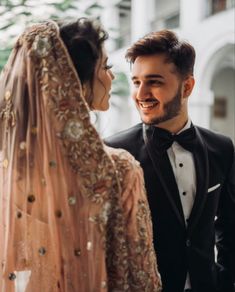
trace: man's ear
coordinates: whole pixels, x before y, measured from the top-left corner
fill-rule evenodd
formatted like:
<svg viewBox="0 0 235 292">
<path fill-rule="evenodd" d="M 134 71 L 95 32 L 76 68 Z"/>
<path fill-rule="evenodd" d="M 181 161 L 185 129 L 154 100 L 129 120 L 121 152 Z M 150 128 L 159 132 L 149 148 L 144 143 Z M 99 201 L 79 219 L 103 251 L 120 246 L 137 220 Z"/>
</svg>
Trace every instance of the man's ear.
<svg viewBox="0 0 235 292">
<path fill-rule="evenodd" d="M 194 87 L 195 81 L 195 80 L 193 76 L 188 76 L 183 82 L 183 97 L 187 98 L 188 97 L 189 97 Z"/>
</svg>

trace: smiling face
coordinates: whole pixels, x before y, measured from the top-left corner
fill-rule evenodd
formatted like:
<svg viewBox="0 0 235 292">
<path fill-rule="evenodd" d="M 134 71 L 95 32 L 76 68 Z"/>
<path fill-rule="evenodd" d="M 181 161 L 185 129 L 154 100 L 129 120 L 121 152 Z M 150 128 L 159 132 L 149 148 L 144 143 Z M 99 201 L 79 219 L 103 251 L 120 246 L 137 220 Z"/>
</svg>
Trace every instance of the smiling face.
<svg viewBox="0 0 235 292">
<path fill-rule="evenodd" d="M 105 111 L 109 108 L 109 104 L 111 85 L 112 81 L 114 78 L 114 76 L 111 70 L 111 66 L 107 64 L 108 60 L 107 54 L 105 50 L 106 49 L 103 49 L 101 58 L 98 61 L 96 66 L 92 92 L 93 97 L 92 101 L 91 106 L 92 109 L 101 111 Z"/>
<path fill-rule="evenodd" d="M 147 124 L 153 124 L 169 130 L 174 131 L 181 127 L 186 123 L 188 118 L 187 109 L 187 98 L 190 94 L 194 84 L 194 80 L 192 76 L 183 79 L 177 72 L 174 64 L 167 62 L 164 54 L 158 54 L 156 55 L 138 56 L 133 65 L 132 74 L 133 88 L 133 92 L 132 96 L 139 111 L 142 121 Z"/>
</svg>

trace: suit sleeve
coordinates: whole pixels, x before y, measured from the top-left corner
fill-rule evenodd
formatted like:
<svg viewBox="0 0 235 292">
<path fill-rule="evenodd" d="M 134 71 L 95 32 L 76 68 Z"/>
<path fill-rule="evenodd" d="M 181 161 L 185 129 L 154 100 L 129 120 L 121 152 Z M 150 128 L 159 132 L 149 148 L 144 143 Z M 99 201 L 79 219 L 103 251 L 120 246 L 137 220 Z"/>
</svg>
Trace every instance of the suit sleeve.
<svg viewBox="0 0 235 292">
<path fill-rule="evenodd" d="M 235 292 L 235 156 L 234 147 L 230 166 L 221 194 L 217 217 L 216 222 L 216 244 L 218 253 L 217 256 L 217 261 L 219 269 L 218 276 L 218 280 L 220 287 L 220 291 Z"/>
</svg>

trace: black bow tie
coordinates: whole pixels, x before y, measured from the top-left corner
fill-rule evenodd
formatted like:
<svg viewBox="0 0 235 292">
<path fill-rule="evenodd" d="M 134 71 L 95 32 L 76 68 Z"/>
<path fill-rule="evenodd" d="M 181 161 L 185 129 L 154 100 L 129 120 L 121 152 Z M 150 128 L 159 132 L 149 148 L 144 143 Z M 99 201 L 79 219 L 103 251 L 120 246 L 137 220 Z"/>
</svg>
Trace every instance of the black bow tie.
<svg viewBox="0 0 235 292">
<path fill-rule="evenodd" d="M 178 134 L 172 134 L 168 131 L 157 127 L 154 127 L 152 135 L 152 137 L 156 150 L 160 153 L 164 152 L 165 151 L 175 142 L 179 143 L 183 148 L 191 152 L 193 152 L 194 148 L 195 148 L 197 139 L 196 134 L 195 127 L 193 126 Z"/>
</svg>

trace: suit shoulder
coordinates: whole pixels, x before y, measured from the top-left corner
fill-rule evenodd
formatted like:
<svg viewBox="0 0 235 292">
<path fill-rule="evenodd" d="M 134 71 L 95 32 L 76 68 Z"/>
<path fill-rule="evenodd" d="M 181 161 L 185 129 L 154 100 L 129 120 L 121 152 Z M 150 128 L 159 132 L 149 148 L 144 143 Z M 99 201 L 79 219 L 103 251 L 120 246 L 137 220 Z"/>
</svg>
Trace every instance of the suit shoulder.
<svg viewBox="0 0 235 292">
<path fill-rule="evenodd" d="M 228 137 L 220 133 L 204 128 L 198 126 L 195 128 L 197 128 L 203 138 L 203 140 L 208 144 L 206 145 L 213 147 L 211 148 L 218 147 L 225 150 L 231 149 L 229 150 L 234 151 L 234 146 L 232 141 L 231 138 Z"/>
<path fill-rule="evenodd" d="M 127 150 L 129 149 L 127 148 L 133 148 L 133 145 L 141 141 L 142 139 L 142 124 L 140 123 L 128 129 L 115 134 L 104 139 L 104 143 L 109 146 L 116 148 L 123 148 Z"/>
<path fill-rule="evenodd" d="M 201 127 L 197 126 L 196 127 L 203 136 L 204 138 L 213 139 L 217 139 L 215 140 L 222 141 L 224 143 L 232 143 L 231 139 L 228 136 L 224 135 L 221 133 L 211 130 Z"/>
</svg>

